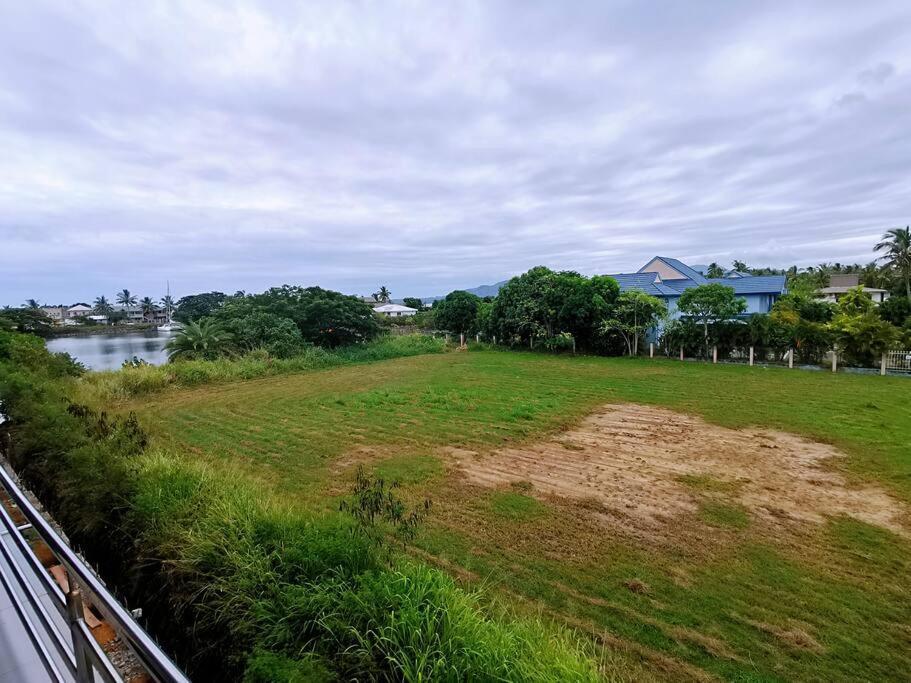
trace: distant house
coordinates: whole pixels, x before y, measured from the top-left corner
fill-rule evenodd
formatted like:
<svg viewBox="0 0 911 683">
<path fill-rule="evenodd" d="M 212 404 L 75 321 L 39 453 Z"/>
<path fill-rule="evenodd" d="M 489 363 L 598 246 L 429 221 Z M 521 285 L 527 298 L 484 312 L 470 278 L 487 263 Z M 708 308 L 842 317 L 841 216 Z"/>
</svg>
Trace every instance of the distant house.
<svg viewBox="0 0 911 683">
<path fill-rule="evenodd" d="M 63 325 L 67 317 L 67 306 L 42 306 L 41 308 L 42 312 L 50 318 L 55 325 Z"/>
<path fill-rule="evenodd" d="M 786 279 L 784 275 L 762 276 L 754 276 L 744 273 L 727 272 L 723 278 L 706 278 L 701 270 L 707 269 L 703 266 L 692 267 L 675 258 L 656 256 L 649 261 L 635 273 L 624 273 L 609 275 L 619 283 L 621 291 L 639 290 L 663 300 L 667 306 L 669 317 L 673 319 L 680 317 L 677 307 L 677 303 L 682 293 L 688 289 L 707 284 L 721 284 L 732 288 L 737 296 L 746 302 L 745 316 L 770 312 L 775 301 L 786 292 Z"/>
<path fill-rule="evenodd" d="M 67 309 L 66 314 L 66 318 L 76 318 L 88 316 L 92 313 L 93 309 L 87 305 L 79 303 L 72 306 Z"/>
<path fill-rule="evenodd" d="M 388 303 L 374 307 L 374 311 L 388 317 L 406 317 L 415 315 L 418 311 L 413 308 L 401 305 Z"/>
<path fill-rule="evenodd" d="M 860 275 L 856 273 L 850 274 L 838 274 L 830 276 L 829 286 L 821 289 L 817 291 L 817 298 L 828 302 L 835 303 L 845 294 L 851 289 L 860 286 Z M 888 291 L 883 289 L 871 288 L 864 287 L 863 292 L 871 298 L 874 302 L 878 304 L 887 300 L 890 295 Z"/>
</svg>

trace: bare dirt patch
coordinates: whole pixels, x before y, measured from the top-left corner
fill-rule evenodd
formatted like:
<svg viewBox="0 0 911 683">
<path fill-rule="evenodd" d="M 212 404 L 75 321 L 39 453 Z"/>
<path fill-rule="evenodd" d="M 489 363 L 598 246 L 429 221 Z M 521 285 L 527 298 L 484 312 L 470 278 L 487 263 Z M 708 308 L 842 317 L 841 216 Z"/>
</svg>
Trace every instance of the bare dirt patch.
<svg viewBox="0 0 911 683">
<path fill-rule="evenodd" d="M 793 521 L 822 523 L 827 516 L 845 515 L 907 535 L 900 521 L 903 511 L 901 504 L 877 487 L 851 487 L 830 464 L 845 455 L 833 447 L 787 433 L 758 429 L 735 430 L 709 424 L 700 418 L 654 407 L 626 404 L 608 406 L 584 419 L 577 427 L 539 443 L 497 450 L 484 455 L 462 449 L 448 449 L 448 455 L 473 483 L 493 487 L 529 481 L 534 494 L 587 502 L 593 514 L 634 527 L 639 531 L 664 530 L 679 516 L 696 512 L 701 497 L 722 495 L 745 506 L 751 513 L 773 523 Z M 707 490 L 694 491 L 693 482 L 712 481 Z"/>
</svg>

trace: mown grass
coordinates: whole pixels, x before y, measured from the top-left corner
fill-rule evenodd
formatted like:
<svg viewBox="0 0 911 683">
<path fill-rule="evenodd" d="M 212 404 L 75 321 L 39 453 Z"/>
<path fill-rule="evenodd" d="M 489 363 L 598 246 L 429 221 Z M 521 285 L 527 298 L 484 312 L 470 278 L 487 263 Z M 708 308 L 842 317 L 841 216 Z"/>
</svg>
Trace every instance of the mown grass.
<svg viewBox="0 0 911 683">
<path fill-rule="evenodd" d="M 105 405 L 113 400 L 120 400 L 157 393 L 173 387 L 187 387 L 273 376 L 430 353 L 441 353 L 447 348 L 446 342 L 426 335 L 385 336 L 367 343 L 329 349 L 314 346 L 305 348 L 291 358 L 275 358 L 263 351 L 254 351 L 242 356 L 215 360 L 184 360 L 160 366 L 127 367 L 116 371 L 93 372 L 85 376 L 77 386 L 73 399 L 88 405 Z"/>
<path fill-rule="evenodd" d="M 478 350 L 460 354 L 432 355 L 176 391 L 122 404 L 120 410 L 136 409 L 157 442 L 245 475 L 299 509 L 329 511 L 350 473 L 334 463 L 367 459 L 385 476 L 402 479 L 415 497 L 430 495 L 435 509 L 417 545 L 425 552 L 532 611 L 542 609 L 598 639 L 608 632 L 610 647 L 642 660 L 659 678 L 685 679 L 707 674 L 733 680 L 885 680 L 911 668 L 907 624 L 911 622 L 911 545 L 906 538 L 842 517 L 776 538 L 729 500 L 733 487 L 708 477 L 685 482 L 701 501 L 701 513 L 681 522 L 685 543 L 656 548 L 610 531 L 586 515 L 532 498 L 526 491 L 480 492 L 447 471 L 446 446 L 480 451 L 564 428 L 603 403 L 625 401 L 676 408 L 728 427 L 763 426 L 791 431 L 839 446 L 848 456 L 840 466 L 852 481 L 877 482 L 906 506 L 911 504 L 911 382 L 901 379 L 659 361 L 554 356 Z"/>
</svg>

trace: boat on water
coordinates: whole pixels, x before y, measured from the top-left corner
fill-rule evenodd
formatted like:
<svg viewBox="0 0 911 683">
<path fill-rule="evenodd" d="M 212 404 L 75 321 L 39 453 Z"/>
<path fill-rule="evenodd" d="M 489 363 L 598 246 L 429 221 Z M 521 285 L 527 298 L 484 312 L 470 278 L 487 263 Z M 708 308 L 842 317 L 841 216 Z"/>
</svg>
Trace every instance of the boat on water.
<svg viewBox="0 0 911 683">
<path fill-rule="evenodd" d="M 161 332 L 171 332 L 180 330 L 183 326 L 178 322 L 172 320 L 172 313 L 169 280 L 167 286 L 167 309 L 166 307 L 167 318 L 165 323 L 157 327 L 157 330 Z"/>
</svg>

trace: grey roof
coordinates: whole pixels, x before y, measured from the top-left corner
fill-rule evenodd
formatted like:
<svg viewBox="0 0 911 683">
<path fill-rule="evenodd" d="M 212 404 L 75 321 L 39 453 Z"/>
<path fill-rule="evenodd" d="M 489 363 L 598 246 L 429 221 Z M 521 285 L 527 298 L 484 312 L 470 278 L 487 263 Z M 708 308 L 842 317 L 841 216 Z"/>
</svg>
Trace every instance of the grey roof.
<svg viewBox="0 0 911 683">
<path fill-rule="evenodd" d="M 784 294 L 786 291 L 786 276 L 782 275 L 771 275 L 769 276 L 753 276 L 738 278 L 708 279 L 708 283 L 717 283 L 732 286 L 737 294 L 764 293 Z"/>
<path fill-rule="evenodd" d="M 646 273 L 612 274 L 607 276 L 616 280 L 620 286 L 621 291 L 637 290 L 642 291 L 653 296 L 663 297 L 672 296 L 679 296 L 679 292 L 674 290 L 662 283 L 656 283 L 656 273 Z"/>
</svg>

